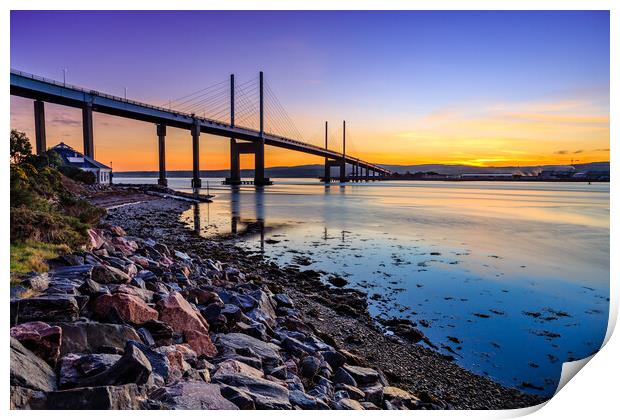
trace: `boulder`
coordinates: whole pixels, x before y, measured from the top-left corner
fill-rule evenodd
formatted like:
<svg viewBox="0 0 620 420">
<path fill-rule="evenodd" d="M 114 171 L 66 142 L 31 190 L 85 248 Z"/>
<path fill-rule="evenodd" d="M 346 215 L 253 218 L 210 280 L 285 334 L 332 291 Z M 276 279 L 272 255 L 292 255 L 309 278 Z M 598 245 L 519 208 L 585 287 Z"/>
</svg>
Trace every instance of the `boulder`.
<svg viewBox="0 0 620 420">
<path fill-rule="evenodd" d="M 278 409 L 290 409 L 291 405 L 289 401 L 289 393 L 287 388 L 270 381 L 239 373 L 234 374 L 223 374 L 213 378 L 213 382 L 226 384 L 240 389 L 249 395 L 253 400 L 257 409 L 265 409 L 269 410 Z"/>
<path fill-rule="evenodd" d="M 131 327 L 126 325 L 112 324 L 84 321 L 72 323 L 53 323 L 62 329 L 63 337 L 61 348 L 61 356 L 71 353 L 98 353 L 103 352 L 102 349 L 109 349 L 104 352 L 109 352 L 108 350 L 114 348 L 120 351 L 125 347 L 125 343 L 129 340 L 141 341 L 136 331 Z"/>
<path fill-rule="evenodd" d="M 305 410 L 329 409 L 329 406 L 320 399 L 314 397 L 303 392 L 299 390 L 289 390 L 289 400 L 293 407 L 294 408 L 298 407 Z"/>
<path fill-rule="evenodd" d="M 186 358 L 190 359 L 196 357 L 195 353 L 191 354 L 188 352 L 184 345 L 171 345 L 169 346 L 164 346 L 156 348 L 154 351 L 166 357 L 169 367 L 169 372 L 167 381 L 172 381 L 180 379 L 191 367 L 186 361 Z"/>
<path fill-rule="evenodd" d="M 308 356 L 303 358 L 299 365 L 300 369 L 299 371 L 302 377 L 306 378 L 311 379 L 318 373 L 321 362 L 319 359 L 313 356 Z"/>
<path fill-rule="evenodd" d="M 158 301 L 156 306 L 159 313 L 159 319 L 170 326 L 175 332 L 184 333 L 187 331 L 195 331 L 204 334 L 208 334 L 209 327 L 207 322 L 200 313 L 193 309 L 191 305 L 184 299 L 180 293 L 176 292 L 172 292 L 166 297 Z"/>
<path fill-rule="evenodd" d="M 213 357 L 218 354 L 217 349 L 212 342 L 210 336 L 206 334 L 196 331 L 189 330 L 184 333 L 185 341 L 197 354 L 199 356 Z"/>
<path fill-rule="evenodd" d="M 343 398 L 334 403 L 334 408 L 338 410 L 365 410 L 364 406 L 357 401 L 349 398 Z"/>
<path fill-rule="evenodd" d="M 247 349 L 249 349 L 255 353 L 261 360 L 264 365 L 269 366 L 278 366 L 282 364 L 282 359 L 279 353 L 278 347 L 273 344 L 267 343 L 242 333 L 230 333 L 228 334 L 218 334 L 216 341 L 216 347 L 224 349 L 231 349 L 237 351 Z"/>
<path fill-rule="evenodd" d="M 138 342 L 131 341 L 131 343 L 141 350 L 148 359 L 151 364 L 153 373 L 160 376 L 164 381 L 168 378 L 170 371 L 170 364 L 166 355 L 160 353 L 153 350 L 147 346 Z"/>
<path fill-rule="evenodd" d="M 107 369 L 95 375 L 87 377 L 79 381 L 79 385 L 85 387 L 99 386 L 120 385 L 131 383 L 142 385 L 148 382 L 152 371 L 152 367 L 149 360 L 133 341 L 129 341 L 125 347 L 125 353 L 116 363 Z"/>
<path fill-rule="evenodd" d="M 39 321 L 34 321 L 15 326 L 11 328 L 10 333 L 11 337 L 15 338 L 25 347 L 52 366 L 55 366 L 60 353 L 60 349 L 62 338 L 62 331 L 60 327 L 50 325 Z"/>
<path fill-rule="evenodd" d="M 88 242 L 87 249 L 92 250 L 96 250 L 102 247 L 105 242 L 103 235 L 103 230 L 91 228 L 87 230 Z"/>
<path fill-rule="evenodd" d="M 130 279 L 129 275 L 121 270 L 114 267 L 108 265 L 104 265 L 100 264 L 93 267 L 91 277 L 92 275 L 92 280 L 102 284 L 124 284 L 129 283 Z"/>
<path fill-rule="evenodd" d="M 217 366 L 213 376 L 233 374 L 239 373 L 258 378 L 264 378 L 264 374 L 262 371 L 248 365 L 242 362 L 232 359 L 228 359 L 219 363 Z"/>
<path fill-rule="evenodd" d="M 348 373 L 355 379 L 357 383 L 362 384 L 371 384 L 377 382 L 380 378 L 379 374 L 376 370 L 359 366 L 354 366 L 346 364 L 342 368 Z"/>
<path fill-rule="evenodd" d="M 145 397 L 139 387 L 135 384 L 127 384 L 118 386 L 108 386 L 86 387 L 72 389 L 52 392 L 48 393 L 47 409 L 72 410 L 133 410 L 142 409 Z"/>
<path fill-rule="evenodd" d="M 44 409 L 45 405 L 46 395 L 43 391 L 39 391 L 19 386 L 10 386 L 10 410 L 23 410 Z"/>
<path fill-rule="evenodd" d="M 164 408 L 172 410 L 238 410 L 237 406 L 222 396 L 219 385 L 198 381 L 179 382 L 179 383 L 169 386 L 160 388 L 152 392 L 149 396 L 150 399 L 160 402 Z"/>
<path fill-rule="evenodd" d="M 320 353 L 323 357 L 323 359 L 333 368 L 331 369 L 336 369 L 342 366 L 346 363 L 346 357 L 341 353 L 337 351 L 324 351 Z"/>
<path fill-rule="evenodd" d="M 222 395 L 228 400 L 237 406 L 240 410 L 255 410 L 256 408 L 254 401 L 250 395 L 244 391 L 238 388 L 226 385 L 220 385 L 220 390 Z"/>
<path fill-rule="evenodd" d="M 378 406 L 382 406 L 383 396 L 383 386 L 379 383 L 374 383 L 376 384 L 369 385 L 361 388 L 365 395 L 365 400 L 369 401 L 373 403 Z"/>
<path fill-rule="evenodd" d="M 56 376 L 50 366 L 32 352 L 26 348 L 15 338 L 10 338 L 10 385 L 28 388 L 37 391 L 51 391 L 56 389 Z"/>
<path fill-rule="evenodd" d="M 157 320 L 159 315 L 157 311 L 148 306 L 143 300 L 135 296 L 123 293 L 116 293 L 111 295 L 104 294 L 96 298 L 92 304 L 92 309 L 94 313 L 102 319 L 106 319 L 110 310 L 114 309 L 124 322 L 132 324 L 139 325 L 151 320 Z"/>
<path fill-rule="evenodd" d="M 54 295 L 48 295 L 22 299 L 11 299 L 10 306 L 11 325 L 33 321 L 75 321 L 79 316 L 79 308 L 76 299 L 70 296 Z"/>
<path fill-rule="evenodd" d="M 383 387 L 383 395 L 384 399 L 389 401 L 398 400 L 402 401 L 408 408 L 414 408 L 421 402 L 418 398 L 412 394 L 402 389 L 395 387 L 391 386 Z"/>
<path fill-rule="evenodd" d="M 357 387 L 357 382 L 354 377 L 347 372 L 343 367 L 340 367 L 335 370 L 334 375 L 334 382 L 338 384 L 344 384 L 353 386 Z"/>
<path fill-rule="evenodd" d="M 120 355 L 106 354 L 82 354 L 72 353 L 65 356 L 60 360 L 59 377 L 59 388 L 62 389 L 77 387 L 82 379 L 91 376 L 95 375 L 104 371 L 115 364 L 121 357 Z"/>
<path fill-rule="evenodd" d="M 160 321 L 151 320 L 147 322 L 142 325 L 142 328 L 148 331 L 151 335 L 154 341 L 156 346 L 164 346 L 171 345 L 174 332 L 170 326 Z"/>
</svg>

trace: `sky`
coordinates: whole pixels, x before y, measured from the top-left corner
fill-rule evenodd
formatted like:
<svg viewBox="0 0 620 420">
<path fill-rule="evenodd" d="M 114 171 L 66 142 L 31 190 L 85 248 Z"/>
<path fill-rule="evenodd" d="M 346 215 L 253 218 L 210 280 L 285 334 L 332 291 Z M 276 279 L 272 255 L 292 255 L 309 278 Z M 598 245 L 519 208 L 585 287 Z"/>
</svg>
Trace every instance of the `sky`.
<svg viewBox="0 0 620 420">
<path fill-rule="evenodd" d="M 159 11 L 11 11 L 11 68 L 62 81 L 64 70 L 67 83 L 122 96 L 160 106 L 190 93 L 226 81 L 233 72 L 238 84 L 254 80 L 260 71 L 304 141 L 323 146 L 324 122 L 329 121 L 329 147 L 341 151 L 342 121 L 347 120 L 347 152 L 374 163 L 397 164 L 447 163 L 483 166 L 565 164 L 609 160 L 609 104 L 610 62 L 609 13 L 605 11 L 513 11 L 495 12 L 461 11 Z M 155 125 L 95 113 L 95 158 L 120 170 L 157 170 L 157 138 Z M 82 152 L 81 110 L 46 103 L 46 123 L 48 148 L 62 141 Z M 167 170 L 191 169 L 191 136 L 188 130 L 167 129 Z M 201 169 L 224 169 L 229 167 L 229 141 L 225 138 L 201 135 Z M 11 126 L 34 138 L 33 101 L 11 96 Z M 267 146 L 266 167 L 322 163 L 322 158 Z M 276 131 L 282 118 L 274 109 L 266 112 L 267 127 Z M 242 156 L 242 168 L 253 168 L 251 156 Z M 248 98 L 258 95 L 253 83 L 248 82 Z"/>
</svg>

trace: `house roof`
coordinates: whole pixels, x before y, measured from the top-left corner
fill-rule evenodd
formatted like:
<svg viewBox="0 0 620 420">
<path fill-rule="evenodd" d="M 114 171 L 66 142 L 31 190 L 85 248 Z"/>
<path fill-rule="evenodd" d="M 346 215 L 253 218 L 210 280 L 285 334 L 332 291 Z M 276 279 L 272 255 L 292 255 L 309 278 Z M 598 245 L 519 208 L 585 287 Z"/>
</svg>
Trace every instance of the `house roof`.
<svg viewBox="0 0 620 420">
<path fill-rule="evenodd" d="M 111 170 L 111 168 L 89 157 L 82 154 L 71 147 L 62 142 L 51 149 L 52 150 L 59 154 L 65 163 L 65 164 L 83 169 L 92 169 L 94 168 Z"/>
</svg>

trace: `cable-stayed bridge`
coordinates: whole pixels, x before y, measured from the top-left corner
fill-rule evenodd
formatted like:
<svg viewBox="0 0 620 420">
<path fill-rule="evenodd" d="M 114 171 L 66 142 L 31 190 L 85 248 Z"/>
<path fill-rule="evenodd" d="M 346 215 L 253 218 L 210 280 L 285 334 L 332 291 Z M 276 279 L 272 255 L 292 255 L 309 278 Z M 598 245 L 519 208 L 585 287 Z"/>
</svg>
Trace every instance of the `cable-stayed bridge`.
<svg viewBox="0 0 620 420">
<path fill-rule="evenodd" d="M 225 183 L 237 185 L 242 183 L 240 176 L 240 154 L 253 154 L 255 158 L 255 170 L 254 185 L 264 185 L 272 183 L 264 174 L 264 146 L 268 145 L 319 156 L 325 158 L 325 175 L 321 178 L 325 183 L 335 179 L 341 182 L 380 179 L 391 171 L 346 153 L 346 125 L 343 120 L 342 133 L 342 149 L 338 151 L 329 148 L 329 133 L 326 121 L 323 146 L 304 141 L 304 136 L 294 123 L 260 72 L 258 77 L 237 85 L 233 74 L 230 79 L 207 87 L 157 106 L 71 85 L 15 70 L 10 71 L 10 94 L 34 100 L 35 137 L 37 153 L 45 152 L 46 145 L 44 103 L 48 102 L 82 109 L 84 155 L 94 158 L 93 111 L 156 124 L 159 149 L 159 184 L 167 185 L 165 157 L 166 126 L 190 130 L 192 138 L 193 188 L 201 187 L 199 154 L 201 133 L 212 134 L 230 139 L 231 172 Z M 331 167 L 339 167 L 337 177 L 331 176 Z M 346 164 L 350 165 L 351 173 L 346 173 Z"/>
</svg>

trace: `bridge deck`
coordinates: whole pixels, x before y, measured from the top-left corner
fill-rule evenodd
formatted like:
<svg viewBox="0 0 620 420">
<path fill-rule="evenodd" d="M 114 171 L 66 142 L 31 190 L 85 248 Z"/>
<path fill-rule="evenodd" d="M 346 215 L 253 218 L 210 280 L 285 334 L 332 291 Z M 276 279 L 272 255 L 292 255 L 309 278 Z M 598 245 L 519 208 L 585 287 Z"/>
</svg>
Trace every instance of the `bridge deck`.
<svg viewBox="0 0 620 420">
<path fill-rule="evenodd" d="M 174 110 L 126 99 L 92 90 L 86 89 L 52 80 L 15 70 L 11 70 L 10 77 L 10 94 L 14 95 L 72 107 L 82 108 L 87 103 L 92 104 L 93 111 L 148 122 L 180 128 L 189 129 L 197 123 L 200 127 L 200 131 L 204 133 L 254 142 L 261 141 L 260 132 L 250 128 L 239 126 L 233 126 L 228 123 L 200 117 Z M 262 137 L 267 145 L 288 149 L 336 160 L 342 160 L 342 153 L 312 145 L 307 143 L 265 132 Z M 344 157 L 346 163 L 353 164 L 381 173 L 390 173 L 386 169 L 348 155 Z"/>
</svg>

